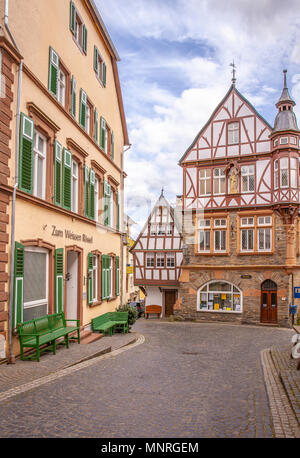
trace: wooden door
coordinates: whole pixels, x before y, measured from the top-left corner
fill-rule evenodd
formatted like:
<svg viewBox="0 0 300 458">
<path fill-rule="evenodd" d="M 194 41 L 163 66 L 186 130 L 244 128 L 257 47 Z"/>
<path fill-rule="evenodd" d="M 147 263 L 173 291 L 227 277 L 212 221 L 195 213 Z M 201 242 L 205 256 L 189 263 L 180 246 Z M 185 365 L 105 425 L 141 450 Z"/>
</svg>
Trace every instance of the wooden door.
<svg viewBox="0 0 300 458">
<path fill-rule="evenodd" d="M 176 291 L 165 291 L 165 316 L 167 317 L 171 315 L 173 315 L 173 309 L 176 299 Z"/>
<path fill-rule="evenodd" d="M 277 290 L 271 290 L 269 291 L 262 291 L 261 296 L 261 322 L 266 323 L 277 323 Z"/>
</svg>

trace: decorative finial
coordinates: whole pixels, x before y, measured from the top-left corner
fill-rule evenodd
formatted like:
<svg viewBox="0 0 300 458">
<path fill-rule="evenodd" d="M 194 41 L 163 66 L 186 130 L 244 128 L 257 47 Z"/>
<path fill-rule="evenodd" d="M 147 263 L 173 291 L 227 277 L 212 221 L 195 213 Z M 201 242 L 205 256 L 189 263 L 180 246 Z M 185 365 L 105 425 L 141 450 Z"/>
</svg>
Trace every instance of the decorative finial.
<svg viewBox="0 0 300 458">
<path fill-rule="evenodd" d="M 164 188 L 162 186 L 161 193 L 161 197 L 163 197 Z"/>
<path fill-rule="evenodd" d="M 233 74 L 232 81 L 232 85 L 235 86 L 236 80 L 235 73 L 236 75 L 236 67 L 234 63 L 234 59 L 232 63 L 230 63 L 230 66 L 232 66 L 232 76 Z"/>
<path fill-rule="evenodd" d="M 287 69 L 285 69 L 283 70 L 284 78 L 284 88 L 287 88 L 287 78 L 286 77 Z"/>
</svg>

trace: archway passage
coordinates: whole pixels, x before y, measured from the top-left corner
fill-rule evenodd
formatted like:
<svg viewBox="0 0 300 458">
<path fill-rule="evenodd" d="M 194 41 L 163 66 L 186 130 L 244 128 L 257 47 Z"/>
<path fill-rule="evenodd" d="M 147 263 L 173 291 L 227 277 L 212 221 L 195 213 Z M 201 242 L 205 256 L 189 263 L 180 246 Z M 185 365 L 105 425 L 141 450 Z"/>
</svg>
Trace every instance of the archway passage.
<svg viewBox="0 0 300 458">
<path fill-rule="evenodd" d="M 277 323 L 277 284 L 271 280 L 268 279 L 263 282 L 261 286 L 261 323 Z"/>
</svg>

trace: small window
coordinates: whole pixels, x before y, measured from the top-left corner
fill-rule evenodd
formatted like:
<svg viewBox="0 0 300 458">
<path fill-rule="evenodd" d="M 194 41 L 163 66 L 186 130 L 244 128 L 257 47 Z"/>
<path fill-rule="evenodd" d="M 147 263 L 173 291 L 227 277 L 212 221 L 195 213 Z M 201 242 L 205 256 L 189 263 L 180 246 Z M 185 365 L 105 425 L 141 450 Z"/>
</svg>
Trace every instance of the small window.
<svg viewBox="0 0 300 458">
<path fill-rule="evenodd" d="M 78 166 L 77 162 L 73 160 L 72 163 L 72 174 L 71 178 L 72 182 L 71 187 L 71 209 L 72 211 L 77 213 L 78 211 Z"/>
<path fill-rule="evenodd" d="M 210 227 L 211 223 L 210 224 L 210 219 L 199 219 L 198 222 L 198 226 L 199 228 L 204 227 Z"/>
<path fill-rule="evenodd" d="M 159 268 L 164 268 L 165 264 L 164 257 L 164 253 L 157 253 L 156 258 L 156 267 Z"/>
<path fill-rule="evenodd" d="M 277 146 L 278 144 L 278 138 L 274 140 L 274 146 Z"/>
<path fill-rule="evenodd" d="M 199 174 L 199 195 L 202 196 L 210 195 L 211 193 L 211 169 L 200 169 Z"/>
<path fill-rule="evenodd" d="M 166 255 L 166 259 L 167 267 L 171 268 L 175 267 L 175 254 L 173 253 L 169 253 Z"/>
<path fill-rule="evenodd" d="M 253 226 L 254 224 L 254 218 L 252 217 L 248 217 L 246 218 L 241 218 L 241 226 Z"/>
<path fill-rule="evenodd" d="M 233 122 L 228 124 L 228 143 L 229 145 L 233 144 L 237 144 L 239 141 L 239 123 L 237 122 Z"/>
<path fill-rule="evenodd" d="M 297 144 L 296 137 L 290 137 L 290 143 L 296 145 Z"/>
<path fill-rule="evenodd" d="M 147 253 L 146 256 L 146 267 L 154 267 L 154 253 Z"/>
<path fill-rule="evenodd" d="M 226 227 L 227 223 L 227 221 L 224 217 L 224 219 L 214 219 L 214 227 Z"/>
<path fill-rule="evenodd" d="M 64 106 L 65 106 L 65 102 L 66 84 L 66 76 L 64 72 L 60 69 L 59 68 L 58 75 L 58 101 Z"/>
<path fill-rule="evenodd" d="M 272 224 L 272 220 L 271 216 L 259 216 L 258 219 L 258 224 L 259 226 L 270 225 Z"/>
<path fill-rule="evenodd" d="M 280 144 L 284 145 L 282 144 L 288 144 L 288 137 L 281 137 L 280 140 Z"/>
<path fill-rule="evenodd" d="M 47 142 L 46 138 L 37 131 L 34 131 L 34 150 L 33 173 L 33 195 L 34 195 L 40 198 L 45 199 L 46 184 L 46 158 Z"/>
</svg>

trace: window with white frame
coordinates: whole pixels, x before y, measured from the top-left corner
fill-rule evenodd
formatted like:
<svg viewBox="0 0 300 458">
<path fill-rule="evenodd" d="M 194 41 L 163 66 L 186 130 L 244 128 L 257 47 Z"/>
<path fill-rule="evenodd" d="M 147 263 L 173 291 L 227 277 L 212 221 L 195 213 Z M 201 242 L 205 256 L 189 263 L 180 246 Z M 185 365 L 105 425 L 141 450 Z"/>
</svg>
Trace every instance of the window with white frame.
<svg viewBox="0 0 300 458">
<path fill-rule="evenodd" d="M 91 109 L 89 104 L 87 102 L 86 107 L 86 122 L 85 126 L 87 134 L 88 133 L 90 133 L 91 127 Z"/>
<path fill-rule="evenodd" d="M 225 169 L 223 168 L 215 168 L 213 174 L 213 190 L 214 194 L 224 194 L 225 192 L 225 181 L 226 183 L 225 176 Z"/>
<path fill-rule="evenodd" d="M 259 228 L 258 231 L 258 250 L 261 251 L 271 251 L 272 235 L 271 228 Z"/>
<path fill-rule="evenodd" d="M 99 221 L 99 180 L 95 177 L 94 193 L 95 195 L 95 220 L 98 221 Z"/>
<path fill-rule="evenodd" d="M 210 252 L 211 246 L 210 242 L 211 236 L 211 223 L 210 219 L 199 219 L 198 222 L 198 251 L 201 252 Z"/>
<path fill-rule="evenodd" d="M 33 173 L 33 195 L 43 199 L 45 198 L 46 182 L 46 160 L 47 142 L 46 138 L 37 131 L 34 131 L 34 150 Z"/>
<path fill-rule="evenodd" d="M 175 253 L 167 253 L 166 258 L 166 265 L 168 268 L 172 268 L 175 267 Z"/>
<path fill-rule="evenodd" d="M 77 214 L 78 210 L 78 164 L 77 162 L 73 160 L 72 163 L 71 183 L 71 211 L 76 212 Z"/>
<path fill-rule="evenodd" d="M 93 269 L 92 276 L 93 280 L 92 285 L 92 298 L 93 302 L 97 301 L 98 299 L 98 257 L 97 255 L 93 255 Z"/>
<path fill-rule="evenodd" d="M 156 235 L 157 231 L 157 226 L 155 224 L 151 224 L 150 229 L 150 234 L 152 235 Z"/>
<path fill-rule="evenodd" d="M 288 144 L 288 137 L 281 137 L 280 140 L 280 144 Z"/>
<path fill-rule="evenodd" d="M 110 219 L 110 225 L 112 228 L 115 227 L 114 209 L 115 207 L 115 193 L 112 188 L 111 191 L 111 195 L 109 203 Z"/>
<path fill-rule="evenodd" d="M 24 302 L 23 321 L 31 320 L 48 314 L 48 302 L 49 280 L 49 252 L 45 249 L 37 247 L 25 247 L 24 254 Z"/>
<path fill-rule="evenodd" d="M 243 217 L 245 218 L 241 218 L 241 227 L 242 227 L 240 231 L 240 247 L 241 251 L 247 252 L 255 250 L 254 249 L 254 239 L 255 233 L 254 222 L 254 218 L 252 217 Z"/>
<path fill-rule="evenodd" d="M 65 106 L 65 102 L 66 84 L 66 76 L 64 72 L 59 68 L 58 73 L 58 101 L 64 106 Z"/>
<path fill-rule="evenodd" d="M 238 287 L 231 283 L 223 281 L 212 281 L 207 283 L 198 290 L 197 303 L 197 307 L 198 311 L 202 311 L 223 312 L 227 313 L 234 312 L 242 312 L 242 303 L 243 299 L 242 292 Z"/>
<path fill-rule="evenodd" d="M 146 253 L 146 267 L 154 267 L 154 253 Z"/>
<path fill-rule="evenodd" d="M 199 172 L 199 195 L 202 196 L 210 195 L 211 193 L 211 169 L 200 169 Z"/>
<path fill-rule="evenodd" d="M 166 226 L 164 225 L 160 225 L 158 226 L 158 230 L 157 234 L 160 235 L 165 235 L 166 233 Z"/>
<path fill-rule="evenodd" d="M 228 124 L 228 143 L 229 145 L 236 144 L 239 142 L 239 122 L 233 122 Z"/>
<path fill-rule="evenodd" d="M 156 267 L 159 268 L 164 268 L 165 266 L 165 264 L 164 253 L 157 253 L 156 256 Z"/>
<path fill-rule="evenodd" d="M 241 166 L 241 180 L 242 192 L 253 192 L 254 190 L 255 184 L 255 180 L 254 165 L 249 165 L 245 166 Z"/>
<path fill-rule="evenodd" d="M 283 188 L 287 188 L 289 185 L 289 174 L 288 157 L 282 157 L 284 158 L 280 158 L 280 187 Z"/>
<path fill-rule="evenodd" d="M 221 219 L 214 219 L 214 251 L 217 252 L 225 252 L 226 250 L 227 234 L 227 221 L 226 217 Z"/>
<path fill-rule="evenodd" d="M 290 178 L 291 186 L 292 188 L 296 188 L 298 187 L 297 178 L 297 159 L 293 157 L 291 157 L 290 160 Z"/>
<path fill-rule="evenodd" d="M 113 282 L 114 265 L 113 267 L 114 260 L 111 256 L 109 259 L 109 276 L 110 280 L 109 289 L 109 297 L 113 297 L 114 296 L 113 289 L 114 280 Z"/>
<path fill-rule="evenodd" d="M 279 174 L 278 167 L 278 160 L 275 160 L 274 163 L 274 188 L 277 189 L 278 189 L 279 180 L 278 177 L 279 177 L 278 172 Z"/>
</svg>

